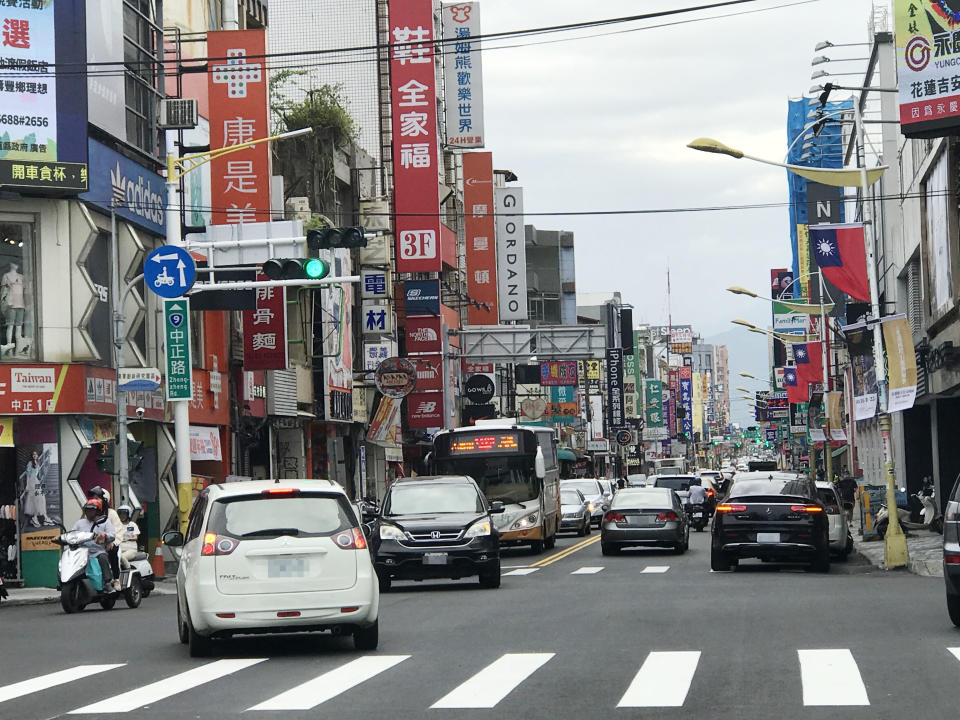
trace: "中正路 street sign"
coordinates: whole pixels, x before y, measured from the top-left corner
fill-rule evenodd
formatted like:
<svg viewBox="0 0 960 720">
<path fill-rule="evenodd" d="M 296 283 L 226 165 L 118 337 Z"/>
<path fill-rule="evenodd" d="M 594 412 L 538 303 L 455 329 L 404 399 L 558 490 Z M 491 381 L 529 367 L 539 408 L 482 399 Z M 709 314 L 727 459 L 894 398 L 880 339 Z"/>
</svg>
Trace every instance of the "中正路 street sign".
<svg viewBox="0 0 960 720">
<path fill-rule="evenodd" d="M 189 300 L 185 298 L 164 299 L 164 330 L 166 355 L 166 400 L 171 401 L 192 399 L 192 366 L 190 346 L 190 331 Z"/>
</svg>

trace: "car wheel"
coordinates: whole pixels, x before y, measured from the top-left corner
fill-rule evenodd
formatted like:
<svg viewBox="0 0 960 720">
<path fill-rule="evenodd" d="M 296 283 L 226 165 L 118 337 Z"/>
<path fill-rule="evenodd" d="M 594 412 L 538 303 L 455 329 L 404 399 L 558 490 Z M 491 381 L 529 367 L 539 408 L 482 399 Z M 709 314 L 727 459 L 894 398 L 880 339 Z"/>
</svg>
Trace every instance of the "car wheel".
<svg viewBox="0 0 960 720">
<path fill-rule="evenodd" d="M 554 533 L 547 537 L 544 541 L 544 548 L 549 550 L 554 548 L 556 544 L 556 534 Z"/>
<path fill-rule="evenodd" d="M 542 540 L 536 540 L 531 542 L 531 552 L 536 555 L 541 554 L 544 550 L 544 544 Z"/>
<path fill-rule="evenodd" d="M 190 619 L 188 609 L 187 614 L 186 622 L 188 638 L 189 654 L 192 657 L 206 657 L 210 655 L 212 651 L 212 640 L 208 637 L 199 634 L 195 630 Z"/>
<path fill-rule="evenodd" d="M 956 595 L 948 593 L 946 596 L 948 613 L 952 623 L 957 627 L 960 627 L 960 595 Z"/>
<path fill-rule="evenodd" d="M 687 549 L 686 543 L 683 542 L 675 543 L 674 550 L 676 554 L 684 554 Z"/>
<path fill-rule="evenodd" d="M 727 558 L 722 551 L 715 549 L 711 549 L 711 570 L 716 571 L 729 571 L 731 568 L 731 563 Z"/>
<path fill-rule="evenodd" d="M 935 533 L 943 535 L 943 521 L 941 517 L 936 517 L 931 523 L 931 530 Z"/>
<path fill-rule="evenodd" d="M 592 534 L 592 526 L 589 520 L 589 518 L 585 524 L 585 535 L 589 535 L 588 536 Z"/>
<path fill-rule="evenodd" d="M 179 602 L 178 600 L 177 611 L 178 634 L 179 642 L 182 644 L 188 644 L 189 640 L 189 635 L 188 628 L 185 622 L 184 622 L 180 608 Z"/>
<path fill-rule="evenodd" d="M 369 651 L 376 650 L 378 646 L 378 629 L 379 621 L 377 620 L 369 627 L 356 629 L 353 634 L 353 641 L 355 649 L 361 651 Z"/>
<path fill-rule="evenodd" d="M 501 584 L 501 574 L 499 561 L 493 567 L 486 571 L 480 573 L 479 578 L 479 583 L 482 588 L 492 589 L 499 588 Z"/>
<path fill-rule="evenodd" d="M 389 575 L 385 574 L 377 573 L 379 589 L 379 593 L 386 593 L 390 591 L 392 584 L 392 580 Z"/>
<path fill-rule="evenodd" d="M 588 531 L 589 523 L 584 523 L 577 531 L 577 536 L 582 537 L 586 535 Z"/>
<path fill-rule="evenodd" d="M 602 555 L 607 556 L 617 555 L 620 551 L 620 547 L 616 545 L 609 543 L 605 543 L 601 542 L 601 547 Z"/>
<path fill-rule="evenodd" d="M 845 554 L 849 554 L 853 552 L 854 548 L 854 541 L 852 535 L 848 532 L 846 541 L 845 550 Z"/>
</svg>

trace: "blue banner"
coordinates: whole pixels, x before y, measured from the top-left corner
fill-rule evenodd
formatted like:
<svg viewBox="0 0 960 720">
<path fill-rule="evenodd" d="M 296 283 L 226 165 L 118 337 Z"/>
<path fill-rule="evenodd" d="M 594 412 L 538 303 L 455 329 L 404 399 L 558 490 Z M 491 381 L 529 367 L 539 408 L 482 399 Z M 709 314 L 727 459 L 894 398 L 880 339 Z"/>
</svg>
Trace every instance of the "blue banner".
<svg viewBox="0 0 960 720">
<path fill-rule="evenodd" d="M 167 198 L 164 178 L 121 154 L 92 139 L 88 139 L 89 191 L 80 195 L 81 199 L 108 212 L 111 208 L 111 201 L 115 201 L 115 211 L 118 216 L 154 234 L 165 235 L 164 214 Z"/>
<path fill-rule="evenodd" d="M 406 315 L 411 316 L 440 316 L 440 287 L 439 280 L 424 280 L 422 281 L 408 281 L 404 282 L 406 305 Z"/>
</svg>

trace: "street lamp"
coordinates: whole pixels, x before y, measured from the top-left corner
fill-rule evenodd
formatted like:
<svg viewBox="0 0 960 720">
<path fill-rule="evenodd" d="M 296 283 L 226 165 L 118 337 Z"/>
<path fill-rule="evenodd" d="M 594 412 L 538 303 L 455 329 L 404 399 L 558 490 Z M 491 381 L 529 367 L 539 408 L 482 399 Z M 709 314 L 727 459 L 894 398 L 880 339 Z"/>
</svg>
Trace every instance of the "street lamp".
<svg viewBox="0 0 960 720">
<path fill-rule="evenodd" d="M 180 222 L 181 200 L 178 190 L 179 180 L 189 172 L 217 158 L 266 142 L 290 138 L 312 133 L 312 126 L 271 136 L 179 157 L 168 153 L 166 160 L 166 175 L 167 205 L 165 209 L 166 243 L 183 247 Z M 181 527 L 190 510 L 191 494 L 191 472 L 189 426 L 189 400 L 172 401 L 174 408 L 175 471 Z M 117 450 L 125 453 L 125 437 Z"/>
</svg>

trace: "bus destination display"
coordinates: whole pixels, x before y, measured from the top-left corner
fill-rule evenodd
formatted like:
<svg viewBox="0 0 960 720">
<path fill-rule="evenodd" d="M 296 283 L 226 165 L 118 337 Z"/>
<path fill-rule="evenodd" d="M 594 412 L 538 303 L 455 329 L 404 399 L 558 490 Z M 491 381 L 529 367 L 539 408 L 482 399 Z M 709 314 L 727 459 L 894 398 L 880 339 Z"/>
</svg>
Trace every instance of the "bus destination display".
<svg viewBox="0 0 960 720">
<path fill-rule="evenodd" d="M 459 436 L 452 439 L 449 448 L 450 454 L 475 454 L 499 452 L 515 453 L 520 451 L 519 436 L 515 433 L 506 433 L 504 434 L 491 434 L 467 436 Z"/>
</svg>

